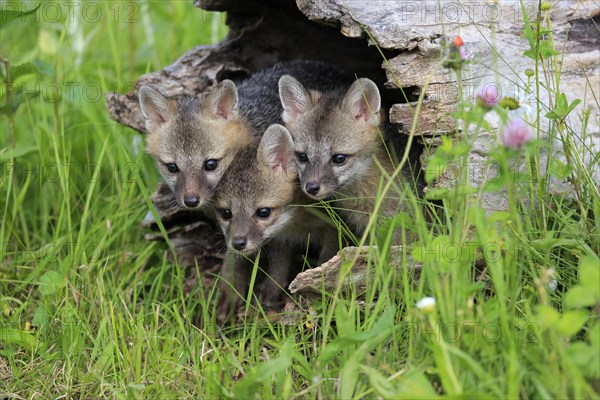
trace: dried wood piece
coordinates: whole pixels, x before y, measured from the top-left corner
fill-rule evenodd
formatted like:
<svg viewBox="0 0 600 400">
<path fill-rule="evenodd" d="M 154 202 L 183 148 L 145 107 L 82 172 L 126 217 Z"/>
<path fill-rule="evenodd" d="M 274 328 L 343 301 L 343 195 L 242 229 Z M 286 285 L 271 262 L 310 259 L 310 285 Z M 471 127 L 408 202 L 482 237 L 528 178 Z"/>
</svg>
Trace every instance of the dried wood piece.
<svg viewBox="0 0 600 400">
<path fill-rule="evenodd" d="M 323 291 L 330 293 L 334 291 L 338 283 L 339 270 L 346 263 L 354 261 L 351 271 L 344 279 L 343 286 L 346 287 L 351 285 L 359 292 L 363 292 L 373 280 L 373 276 L 375 269 L 373 265 L 369 263 L 369 254 L 373 251 L 366 247 L 346 247 L 330 260 L 316 268 L 307 270 L 301 273 L 290 283 L 289 288 L 290 292 L 295 295 L 300 295 L 306 298 L 321 298 Z M 402 246 L 392 246 L 389 251 L 390 255 L 390 259 L 389 264 L 390 268 L 408 268 L 414 275 L 416 279 L 419 276 L 421 267 L 420 263 L 414 261 L 410 255 L 406 254 L 406 261 L 403 262 L 403 251 Z"/>
<path fill-rule="evenodd" d="M 414 135 L 439 135 L 451 132 L 455 132 L 456 128 L 455 121 L 450 117 L 446 108 L 437 102 L 427 100 L 422 102 L 420 111 L 418 115 L 417 129 Z M 390 111 L 390 122 L 399 124 L 401 133 L 410 134 L 411 129 L 416 111 L 417 103 L 408 103 L 404 104 L 394 104 Z"/>
</svg>

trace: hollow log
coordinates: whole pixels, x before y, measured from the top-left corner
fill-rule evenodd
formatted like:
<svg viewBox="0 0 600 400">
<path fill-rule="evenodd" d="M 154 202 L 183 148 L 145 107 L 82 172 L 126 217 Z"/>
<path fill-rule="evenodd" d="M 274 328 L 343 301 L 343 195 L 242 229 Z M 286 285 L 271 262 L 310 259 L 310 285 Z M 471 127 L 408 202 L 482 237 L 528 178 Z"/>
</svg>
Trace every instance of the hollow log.
<svg viewBox="0 0 600 400">
<path fill-rule="evenodd" d="M 527 40 L 521 37 L 526 16 L 534 21 L 538 13 L 538 1 L 501 1 L 467 2 L 463 1 L 327 0 L 196 0 L 193 4 L 206 10 L 227 12 L 228 37 L 215 46 L 197 46 L 162 70 L 141 76 L 136 86 L 149 85 L 168 95 L 197 94 L 226 77 L 238 81 L 279 61 L 303 58 L 335 62 L 363 77 L 373 79 L 382 90 L 382 95 L 390 106 L 389 120 L 397 125 L 399 134 L 410 135 L 419 95 L 424 97 L 413 134 L 422 142 L 435 147 L 441 135 L 455 135 L 459 129 L 450 114 L 456 107 L 459 97 L 457 74 L 441 65 L 440 61 L 453 37 L 459 35 L 463 38 L 470 62 L 462 73 L 462 88 L 465 98 L 474 100 L 476 89 L 485 83 L 495 85 L 503 94 L 516 98 L 535 109 L 537 99 L 523 90 L 527 83 L 525 69 L 534 68 L 534 61 L 522 55 L 528 48 Z M 581 143 L 582 158 L 587 162 L 600 151 L 600 115 L 590 92 L 600 87 L 600 36 L 598 32 L 600 8 L 596 0 L 554 1 L 551 16 L 556 42 L 564 46 L 565 55 L 561 60 L 561 88 L 571 101 L 578 97 L 585 101 L 578 107 L 590 110 L 587 143 Z M 182 265 L 192 265 L 195 259 L 209 269 L 221 259 L 222 242 L 214 225 L 202 214 L 190 214 L 173 207 L 169 190 L 162 184 L 153 197 L 161 219 L 167 228 Z M 106 102 L 111 118 L 142 133 L 145 129 L 136 93 L 108 94 Z M 483 131 L 473 133 L 474 145 L 471 155 L 472 184 L 476 186 L 486 179 L 486 156 L 498 138 Z M 484 209 L 493 210 L 506 208 L 505 193 L 491 193 L 482 198 Z M 445 171 L 435 185 L 450 186 L 454 178 L 450 171 Z M 581 131 L 581 122 L 573 113 L 569 122 L 576 132 Z M 597 168 L 591 172 L 596 182 L 600 182 L 600 172 Z M 151 217 L 145 222 L 148 227 L 156 229 L 156 222 Z M 490 123 L 496 128 L 501 121 L 489 115 Z M 548 92 L 543 92 L 540 101 L 547 105 Z M 556 184 L 556 190 L 570 191 L 568 186 Z M 161 239 L 162 235 L 148 234 L 149 239 Z"/>
</svg>

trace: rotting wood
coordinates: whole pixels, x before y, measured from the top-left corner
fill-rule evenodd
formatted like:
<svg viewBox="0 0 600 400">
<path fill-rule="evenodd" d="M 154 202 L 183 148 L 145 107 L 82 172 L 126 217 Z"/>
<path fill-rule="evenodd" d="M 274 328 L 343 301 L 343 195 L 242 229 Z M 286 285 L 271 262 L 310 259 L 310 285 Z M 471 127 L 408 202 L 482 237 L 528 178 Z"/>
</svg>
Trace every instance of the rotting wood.
<svg viewBox="0 0 600 400">
<path fill-rule="evenodd" d="M 289 289 L 292 294 L 300 295 L 305 298 L 322 299 L 322 292 L 333 293 L 339 284 L 339 269 L 347 263 L 353 263 L 347 275 L 341 283 L 341 291 L 348 289 L 355 290 L 360 296 L 374 280 L 375 265 L 371 264 L 375 261 L 368 255 L 377 250 L 366 247 L 346 247 L 330 260 L 315 268 L 307 270 L 299 274 L 289 285 Z M 388 251 L 389 261 L 389 268 L 408 268 L 415 279 L 419 277 L 422 263 L 415 262 L 409 253 L 404 259 L 403 246 L 392 246 Z"/>
</svg>

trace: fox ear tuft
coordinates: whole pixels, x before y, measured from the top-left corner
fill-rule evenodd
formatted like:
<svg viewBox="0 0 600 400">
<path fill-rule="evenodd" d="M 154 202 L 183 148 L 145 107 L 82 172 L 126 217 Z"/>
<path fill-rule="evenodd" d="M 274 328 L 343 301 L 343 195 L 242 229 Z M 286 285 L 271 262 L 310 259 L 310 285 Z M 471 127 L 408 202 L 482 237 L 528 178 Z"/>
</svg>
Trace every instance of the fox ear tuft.
<svg viewBox="0 0 600 400">
<path fill-rule="evenodd" d="M 301 83 L 293 77 L 289 75 L 283 75 L 279 81 L 279 94 L 283 109 L 282 119 L 286 124 L 295 122 L 299 117 L 310 109 L 312 105 L 312 100 L 310 95 Z"/>
<path fill-rule="evenodd" d="M 142 86 L 138 92 L 139 104 L 146 123 L 146 127 L 149 132 L 153 132 L 162 125 L 173 117 L 174 113 L 174 100 L 167 98 L 158 91 L 148 86 Z"/>
<path fill-rule="evenodd" d="M 354 119 L 358 121 L 363 121 L 370 125 L 379 125 L 379 113 L 381 106 L 381 99 L 379 90 L 374 82 L 366 78 L 361 78 L 354 82 L 348 90 L 343 102 L 346 108 L 351 114 Z"/>
<path fill-rule="evenodd" d="M 265 132 L 260 142 L 257 155 L 259 162 L 268 165 L 273 169 L 281 167 L 284 171 L 287 170 L 292 161 L 293 151 L 293 142 L 290 133 L 284 126 L 277 124 L 273 124 Z"/>
<path fill-rule="evenodd" d="M 230 80 L 223 80 L 214 87 L 209 93 L 207 97 L 207 105 L 210 115 L 216 118 L 230 120 L 236 117 L 238 105 L 238 95 L 237 88 L 234 82 Z"/>
</svg>

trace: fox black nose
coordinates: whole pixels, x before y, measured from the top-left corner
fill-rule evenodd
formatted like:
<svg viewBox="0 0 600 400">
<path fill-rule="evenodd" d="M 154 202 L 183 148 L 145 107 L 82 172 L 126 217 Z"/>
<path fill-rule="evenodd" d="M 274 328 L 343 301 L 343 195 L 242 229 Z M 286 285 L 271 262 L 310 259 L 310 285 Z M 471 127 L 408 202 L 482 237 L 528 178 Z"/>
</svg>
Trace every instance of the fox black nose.
<svg viewBox="0 0 600 400">
<path fill-rule="evenodd" d="M 186 196 L 188 197 L 184 197 L 184 202 L 185 206 L 192 208 L 198 206 L 200 202 L 200 198 L 196 196 Z"/>
<path fill-rule="evenodd" d="M 245 237 L 234 237 L 232 242 L 232 246 L 237 250 L 243 250 L 246 246 L 247 242 Z"/>
<path fill-rule="evenodd" d="M 308 194 L 315 195 L 320 191 L 320 186 L 318 183 L 314 182 L 308 182 L 307 184 L 306 182 L 305 188 Z"/>
</svg>

